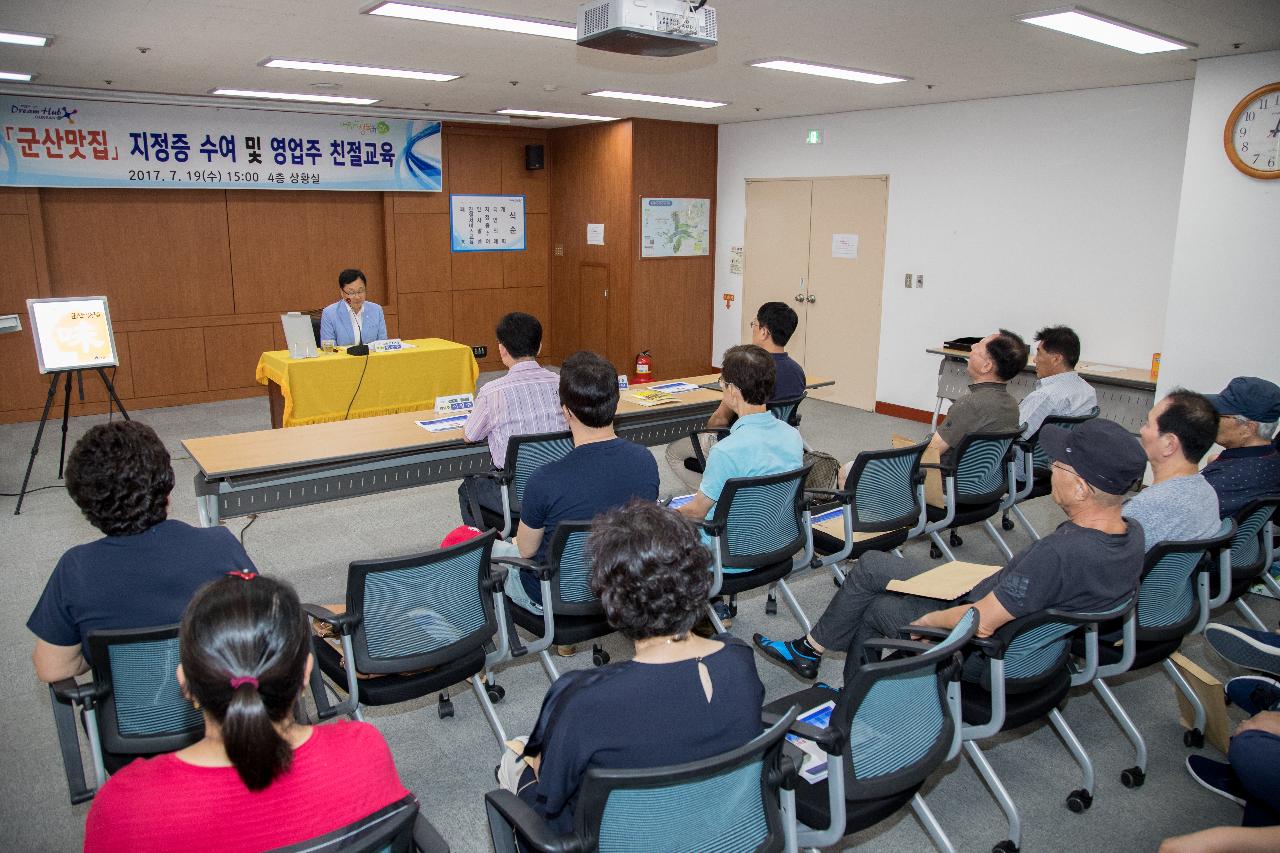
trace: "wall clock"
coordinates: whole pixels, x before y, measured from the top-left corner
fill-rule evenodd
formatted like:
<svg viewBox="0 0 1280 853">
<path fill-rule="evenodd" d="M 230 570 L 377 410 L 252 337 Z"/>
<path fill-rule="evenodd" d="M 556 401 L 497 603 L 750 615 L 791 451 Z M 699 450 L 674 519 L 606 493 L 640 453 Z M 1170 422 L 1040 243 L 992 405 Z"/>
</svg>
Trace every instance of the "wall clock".
<svg viewBox="0 0 1280 853">
<path fill-rule="evenodd" d="M 1280 81 L 1260 87 L 1245 96 L 1235 107 L 1227 119 L 1224 130 L 1224 147 L 1229 160 L 1240 171 L 1252 177 L 1262 179 L 1280 179 Z"/>
</svg>

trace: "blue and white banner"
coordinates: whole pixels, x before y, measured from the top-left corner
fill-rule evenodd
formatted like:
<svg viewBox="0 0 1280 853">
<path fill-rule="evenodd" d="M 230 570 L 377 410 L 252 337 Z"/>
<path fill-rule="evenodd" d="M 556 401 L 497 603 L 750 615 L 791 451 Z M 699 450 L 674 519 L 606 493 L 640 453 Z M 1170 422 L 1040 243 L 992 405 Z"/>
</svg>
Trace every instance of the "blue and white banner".
<svg viewBox="0 0 1280 853">
<path fill-rule="evenodd" d="M 450 198 L 451 230 L 451 250 L 455 252 L 517 251 L 525 249 L 525 196 L 477 195 L 452 194 Z"/>
<path fill-rule="evenodd" d="M 176 106 L 0 96 L 0 186 L 74 187 L 229 188 L 413 191 L 439 192 L 442 188 L 441 124 L 437 121 L 367 118 L 226 107 Z"/>
</svg>

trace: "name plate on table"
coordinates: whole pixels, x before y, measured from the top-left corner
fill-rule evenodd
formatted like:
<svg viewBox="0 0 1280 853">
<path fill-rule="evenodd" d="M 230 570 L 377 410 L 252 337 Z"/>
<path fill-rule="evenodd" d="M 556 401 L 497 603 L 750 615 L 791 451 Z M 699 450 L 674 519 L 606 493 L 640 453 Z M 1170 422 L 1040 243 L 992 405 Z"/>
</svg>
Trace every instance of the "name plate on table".
<svg viewBox="0 0 1280 853">
<path fill-rule="evenodd" d="M 468 414 L 474 405 L 474 397 L 470 394 L 460 394 L 436 397 L 435 410 L 438 414 L 451 413 L 459 413 Z"/>
<path fill-rule="evenodd" d="M 413 348 L 411 344 L 407 344 L 397 338 L 372 342 L 369 344 L 370 350 L 374 352 L 387 352 L 396 351 Z"/>
<path fill-rule="evenodd" d="M 683 381 L 671 381 L 662 383 L 650 384 L 648 389 L 671 394 L 675 394 L 698 390 L 702 387 Z"/>
</svg>

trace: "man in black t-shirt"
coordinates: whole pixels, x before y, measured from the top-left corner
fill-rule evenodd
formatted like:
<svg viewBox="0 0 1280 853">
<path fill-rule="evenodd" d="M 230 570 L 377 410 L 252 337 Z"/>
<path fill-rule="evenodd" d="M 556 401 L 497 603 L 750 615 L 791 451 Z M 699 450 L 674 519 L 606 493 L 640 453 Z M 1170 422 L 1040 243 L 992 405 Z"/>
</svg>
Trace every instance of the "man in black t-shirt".
<svg viewBox="0 0 1280 853">
<path fill-rule="evenodd" d="M 1052 496 L 1068 517 L 1054 532 L 1019 553 L 1005 567 L 941 611 L 936 600 L 890 592 L 886 588 L 890 580 L 911 578 L 931 567 L 879 552 L 869 552 L 861 558 L 810 633 L 794 640 L 775 641 L 756 633 L 755 644 L 768 657 L 787 666 L 803 678 L 815 678 L 822 653 L 828 649 L 846 651 L 845 680 L 861 663 L 863 641 L 875 636 L 895 636 L 899 628 L 913 624 L 950 630 L 972 605 L 979 611 L 978 637 L 986 637 L 1014 619 L 1054 607 L 1073 612 L 1101 612 L 1120 602 L 1138 586 L 1144 559 L 1144 536 L 1140 524 L 1122 518 L 1123 496 L 1145 470 L 1146 458 L 1137 440 L 1117 423 L 1097 417 L 1072 431 L 1053 426 L 1042 428 L 1040 444 L 1052 460 Z"/>
</svg>

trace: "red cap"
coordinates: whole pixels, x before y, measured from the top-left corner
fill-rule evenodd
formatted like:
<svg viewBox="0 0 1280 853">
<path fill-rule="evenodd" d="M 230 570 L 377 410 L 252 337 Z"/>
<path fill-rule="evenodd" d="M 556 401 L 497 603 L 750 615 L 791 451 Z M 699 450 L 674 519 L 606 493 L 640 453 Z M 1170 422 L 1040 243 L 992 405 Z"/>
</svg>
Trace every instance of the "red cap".
<svg viewBox="0 0 1280 853">
<path fill-rule="evenodd" d="M 440 545 L 441 548 L 447 548 L 470 540 L 478 536 L 482 535 L 482 531 L 474 527 L 466 525 L 460 525 L 452 530 L 445 536 Z"/>
</svg>

